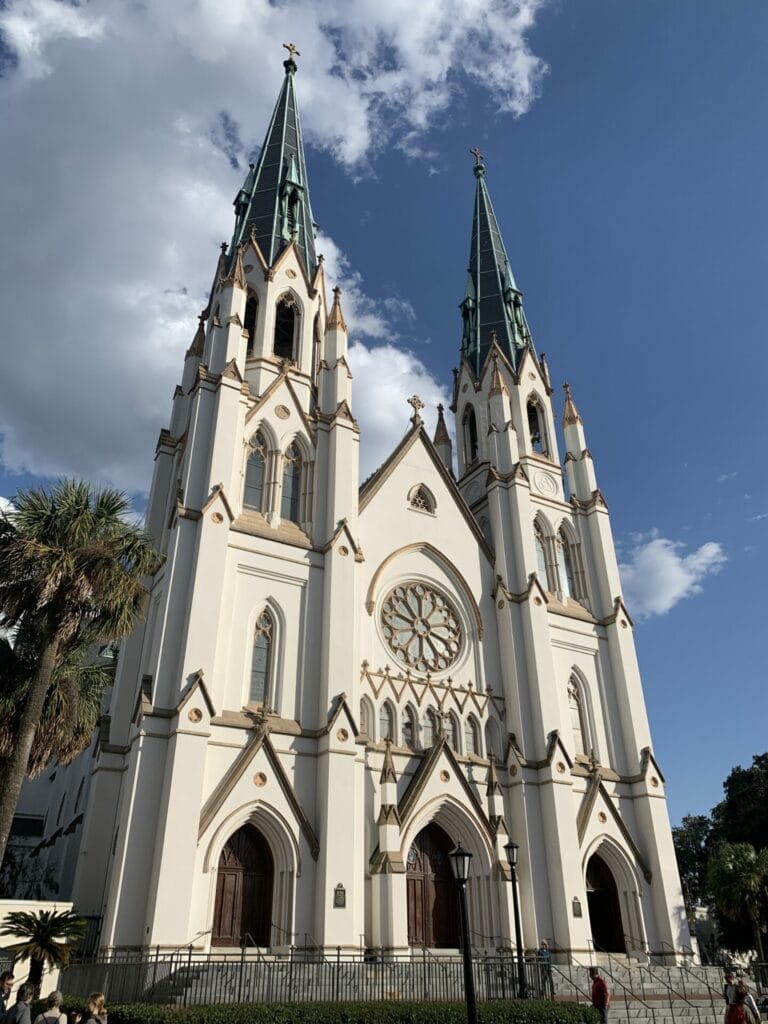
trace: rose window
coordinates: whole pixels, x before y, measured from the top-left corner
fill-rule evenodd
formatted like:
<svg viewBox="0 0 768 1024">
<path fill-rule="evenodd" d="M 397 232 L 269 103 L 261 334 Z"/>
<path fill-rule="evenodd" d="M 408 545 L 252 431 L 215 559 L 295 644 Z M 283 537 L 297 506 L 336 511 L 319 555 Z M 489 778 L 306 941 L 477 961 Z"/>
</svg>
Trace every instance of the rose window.
<svg viewBox="0 0 768 1024">
<path fill-rule="evenodd" d="M 461 629 L 457 613 L 447 598 L 430 586 L 422 583 L 409 583 L 395 587 L 384 601 L 381 613 L 382 631 L 387 644 L 397 660 L 418 671 L 438 671 L 446 669 L 456 660 L 460 647 Z"/>
</svg>

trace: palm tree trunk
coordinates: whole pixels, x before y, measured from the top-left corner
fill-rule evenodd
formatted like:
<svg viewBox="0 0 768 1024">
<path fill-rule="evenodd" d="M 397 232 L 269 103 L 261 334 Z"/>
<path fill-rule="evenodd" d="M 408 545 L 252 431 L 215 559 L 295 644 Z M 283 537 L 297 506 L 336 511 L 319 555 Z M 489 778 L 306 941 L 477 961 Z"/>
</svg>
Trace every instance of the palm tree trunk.
<svg viewBox="0 0 768 1024">
<path fill-rule="evenodd" d="M 57 663 L 59 643 L 58 637 L 54 635 L 42 650 L 35 675 L 29 688 L 20 718 L 16 743 L 8 756 L 0 759 L 0 861 L 3 860 L 23 781 L 27 773 L 27 767 L 36 729 L 40 720 L 53 673 Z"/>
<path fill-rule="evenodd" d="M 39 999 L 43 975 L 44 965 L 44 961 L 40 959 L 32 957 L 30 960 L 30 969 L 27 982 L 34 987 L 35 997 Z"/>
<path fill-rule="evenodd" d="M 759 963 L 763 964 L 766 962 L 763 948 L 759 917 L 756 913 L 752 915 L 752 919 Z"/>
</svg>

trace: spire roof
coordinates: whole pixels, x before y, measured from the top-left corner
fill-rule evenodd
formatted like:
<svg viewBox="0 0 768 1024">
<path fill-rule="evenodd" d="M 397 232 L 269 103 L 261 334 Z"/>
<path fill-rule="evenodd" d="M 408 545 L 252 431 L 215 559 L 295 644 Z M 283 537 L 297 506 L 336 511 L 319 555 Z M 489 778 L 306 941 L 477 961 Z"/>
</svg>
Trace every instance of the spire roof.
<svg viewBox="0 0 768 1024">
<path fill-rule="evenodd" d="M 283 62 L 285 76 L 257 163 L 251 164 L 243 186 L 235 199 L 236 225 L 230 253 L 234 253 L 238 244 L 253 235 L 268 266 L 272 266 L 285 247 L 293 240 L 302 258 L 308 277 L 313 278 L 317 268 L 314 233 L 315 229 L 310 203 L 304 150 L 293 77 L 298 69 L 293 56 L 299 53 L 292 45 L 286 45 L 290 57 Z"/>
<path fill-rule="evenodd" d="M 474 149 L 476 186 L 467 287 L 461 307 L 464 320 L 462 350 L 475 374 L 479 375 L 492 344 L 492 335 L 495 331 L 496 342 L 513 367 L 517 367 L 525 347 L 533 345 L 522 306 L 522 295 L 517 287 L 506 252 L 485 180 L 485 168 L 480 150 Z"/>
</svg>

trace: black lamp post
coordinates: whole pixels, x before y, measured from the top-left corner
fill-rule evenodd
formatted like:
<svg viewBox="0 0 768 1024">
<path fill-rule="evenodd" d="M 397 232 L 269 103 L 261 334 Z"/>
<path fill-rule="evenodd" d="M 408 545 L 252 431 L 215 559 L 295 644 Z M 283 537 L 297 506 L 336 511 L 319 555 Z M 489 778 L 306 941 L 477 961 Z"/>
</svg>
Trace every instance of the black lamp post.
<svg viewBox="0 0 768 1024">
<path fill-rule="evenodd" d="M 468 1024 L 477 1024 L 477 1014 L 469 935 L 468 915 L 466 890 L 472 854 L 468 851 L 464 850 L 459 842 L 456 848 L 449 855 L 451 866 L 459 888 L 463 963 L 465 991 Z"/>
<path fill-rule="evenodd" d="M 519 845 L 511 840 L 504 847 L 511 870 L 511 877 L 512 883 L 515 933 L 517 952 L 518 982 L 518 998 L 527 998 L 527 989 L 525 977 L 525 971 L 518 898 L 518 890 L 516 868 L 519 850 Z"/>
</svg>

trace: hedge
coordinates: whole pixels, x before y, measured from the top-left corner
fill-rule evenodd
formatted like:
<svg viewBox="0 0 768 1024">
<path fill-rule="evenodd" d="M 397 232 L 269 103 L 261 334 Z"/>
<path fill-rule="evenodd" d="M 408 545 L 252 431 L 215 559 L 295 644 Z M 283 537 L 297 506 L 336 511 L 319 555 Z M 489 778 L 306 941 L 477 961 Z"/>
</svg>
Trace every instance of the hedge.
<svg viewBox="0 0 768 1024">
<path fill-rule="evenodd" d="M 180 1007 L 149 1004 L 108 1004 L 108 1024 L 467 1024 L 465 1003 L 405 1002 L 362 1002 L 267 1004 L 223 1004 Z M 478 1004 L 478 1024 L 597 1024 L 599 1016 L 596 1010 L 586 1004 L 532 1000 L 499 1000 Z M 62 1009 L 67 1012 L 73 1009 L 80 1011 L 86 1002 L 68 997 Z M 44 1005 L 41 1001 L 40 1008 L 33 1007 L 32 1021 Z"/>
</svg>

